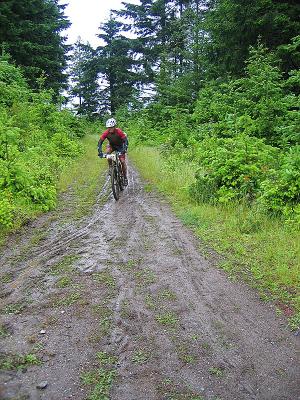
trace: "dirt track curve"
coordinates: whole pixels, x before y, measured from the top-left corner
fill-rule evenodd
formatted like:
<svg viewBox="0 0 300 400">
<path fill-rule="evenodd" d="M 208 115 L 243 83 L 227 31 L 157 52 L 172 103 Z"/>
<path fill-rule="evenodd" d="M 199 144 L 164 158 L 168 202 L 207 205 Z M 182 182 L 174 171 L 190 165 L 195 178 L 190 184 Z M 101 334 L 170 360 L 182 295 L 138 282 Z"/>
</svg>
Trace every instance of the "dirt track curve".
<svg viewBox="0 0 300 400">
<path fill-rule="evenodd" d="M 208 400 L 300 400 L 299 337 L 288 330 L 286 320 L 276 315 L 273 305 L 262 303 L 255 291 L 240 283 L 232 282 L 214 264 L 213 256 L 202 257 L 196 237 L 172 214 L 167 203 L 153 192 L 147 193 L 137 172 L 131 167 L 128 186 L 117 203 L 110 194 L 108 179 L 102 189 L 90 216 L 78 221 L 71 221 L 67 207 L 58 214 L 50 213 L 27 226 L 22 233 L 12 237 L 0 257 L 1 296 L 0 353 L 0 400 L 42 399 L 53 400 L 77 399 L 149 400 L 171 399 Z"/>
</svg>

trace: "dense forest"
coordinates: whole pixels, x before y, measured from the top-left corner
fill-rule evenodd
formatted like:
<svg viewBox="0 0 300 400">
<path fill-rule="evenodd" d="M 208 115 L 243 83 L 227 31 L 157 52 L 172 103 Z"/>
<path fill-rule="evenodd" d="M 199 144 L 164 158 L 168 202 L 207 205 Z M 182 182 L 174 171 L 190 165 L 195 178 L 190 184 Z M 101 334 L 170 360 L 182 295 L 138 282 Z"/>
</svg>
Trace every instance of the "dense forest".
<svg viewBox="0 0 300 400">
<path fill-rule="evenodd" d="M 114 115 L 136 144 L 142 143 L 159 148 L 170 170 L 180 163 L 192 163 L 195 168 L 195 179 L 188 189 L 192 201 L 212 204 L 242 202 L 296 225 L 300 223 L 300 121 L 299 104 L 300 82 L 300 5 L 298 1 L 259 0 L 251 3 L 240 0 L 140 0 L 139 4 L 123 2 L 120 10 L 112 10 L 108 20 L 99 24 L 98 36 L 101 44 L 96 48 L 80 41 L 71 46 L 66 45 L 65 29 L 71 24 L 65 14 L 65 7 L 56 0 L 14 0 L 0 2 L 0 39 L 2 50 L 0 63 L 0 226 L 8 228 L 27 219 L 33 211 L 55 208 L 57 179 L 62 166 L 81 152 L 80 137 L 85 134 L 87 124 L 101 122 L 109 113 Z"/>
</svg>

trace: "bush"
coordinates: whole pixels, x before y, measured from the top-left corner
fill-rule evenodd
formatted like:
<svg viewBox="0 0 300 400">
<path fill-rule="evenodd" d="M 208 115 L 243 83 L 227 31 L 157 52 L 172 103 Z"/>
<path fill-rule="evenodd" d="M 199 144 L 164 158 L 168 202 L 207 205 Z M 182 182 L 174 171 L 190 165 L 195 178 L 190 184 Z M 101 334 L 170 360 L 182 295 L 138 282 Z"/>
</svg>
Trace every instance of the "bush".
<svg viewBox="0 0 300 400">
<path fill-rule="evenodd" d="M 196 174 L 196 182 L 191 186 L 190 191 L 191 196 L 198 202 L 215 202 L 226 203 L 232 200 L 241 198 L 251 201 L 257 197 L 260 191 L 260 184 L 268 176 L 273 174 L 276 166 L 278 150 L 264 143 L 263 139 L 259 139 L 245 135 L 240 135 L 235 138 L 208 138 L 201 143 L 198 150 L 200 167 Z"/>
<path fill-rule="evenodd" d="M 299 129 L 299 96 L 287 92 L 290 85 L 300 84 L 300 75 L 293 71 L 289 79 L 285 81 L 277 65 L 278 63 L 272 54 L 268 53 L 267 49 L 259 43 L 256 48 L 251 48 L 246 70 L 246 77 L 226 82 L 209 82 L 199 93 L 193 116 L 196 123 L 201 124 L 209 135 L 221 137 L 234 137 L 242 133 L 264 139 L 270 144 L 280 147 L 284 147 L 299 143 L 300 136 Z"/>
<path fill-rule="evenodd" d="M 48 91 L 32 92 L 27 86 L 21 74 L 19 69 L 0 59 L 0 93 L 2 97 L 0 101 L 0 191 L 1 195 L 0 210 L 0 226 L 10 227 L 19 216 L 25 217 L 35 211 L 47 211 L 55 207 L 56 201 L 56 184 L 59 172 L 64 164 L 71 158 L 76 157 L 82 149 L 76 138 L 82 136 L 84 129 L 84 119 L 79 120 L 68 110 L 60 111 L 52 100 L 52 93 Z"/>
<path fill-rule="evenodd" d="M 13 224 L 13 217 L 14 207 L 12 203 L 12 198 L 11 194 L 7 191 L 1 191 L 0 189 L 0 225 L 2 225 L 7 228 L 11 227 Z"/>
<path fill-rule="evenodd" d="M 270 177 L 261 183 L 261 195 L 259 199 L 261 203 L 267 210 L 277 214 L 281 214 L 288 218 L 293 219 L 298 223 L 300 223 L 300 146 L 294 146 L 288 153 L 282 156 L 281 166 L 274 175 Z"/>
</svg>

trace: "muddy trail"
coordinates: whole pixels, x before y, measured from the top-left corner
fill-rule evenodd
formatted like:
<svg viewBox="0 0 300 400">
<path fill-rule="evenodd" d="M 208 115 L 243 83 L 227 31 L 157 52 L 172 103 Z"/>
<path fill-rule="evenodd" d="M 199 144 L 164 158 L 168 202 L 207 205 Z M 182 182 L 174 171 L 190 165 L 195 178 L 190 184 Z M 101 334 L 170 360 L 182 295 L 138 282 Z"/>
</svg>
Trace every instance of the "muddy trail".
<svg viewBox="0 0 300 400">
<path fill-rule="evenodd" d="M 43 216 L 10 238 L 0 257 L 1 296 L 0 325 L 0 399 L 19 400 L 31 399 L 152 400 L 168 399 L 211 400 L 241 400 L 245 399 L 270 400 L 300 400 L 299 338 L 287 329 L 287 320 L 276 315 L 274 306 L 262 302 L 256 292 L 242 283 L 230 281 L 225 273 L 216 268 L 217 259 L 213 254 L 202 256 L 198 240 L 172 213 L 167 203 L 155 193 L 147 193 L 137 172 L 131 167 L 128 186 L 117 203 L 113 200 L 107 180 L 90 215 L 79 220 L 72 219 L 72 192 L 68 194 L 60 211 Z"/>
</svg>

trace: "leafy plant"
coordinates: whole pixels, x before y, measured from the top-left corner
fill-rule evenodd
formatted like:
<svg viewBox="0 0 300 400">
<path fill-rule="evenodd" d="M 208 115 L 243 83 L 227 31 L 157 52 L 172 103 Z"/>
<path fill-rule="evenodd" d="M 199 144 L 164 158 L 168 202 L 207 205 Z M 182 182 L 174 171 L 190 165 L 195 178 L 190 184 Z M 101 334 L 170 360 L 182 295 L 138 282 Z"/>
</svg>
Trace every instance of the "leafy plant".
<svg viewBox="0 0 300 400">
<path fill-rule="evenodd" d="M 233 138 L 208 138 L 202 141 L 198 151 L 200 168 L 196 174 L 196 182 L 190 187 L 190 193 L 193 198 L 198 201 L 227 203 L 233 200 L 243 198 L 250 201 L 258 196 L 261 182 L 268 176 L 272 174 L 277 163 L 277 157 L 278 151 L 270 146 L 265 144 L 263 140 L 241 134 Z"/>
</svg>

